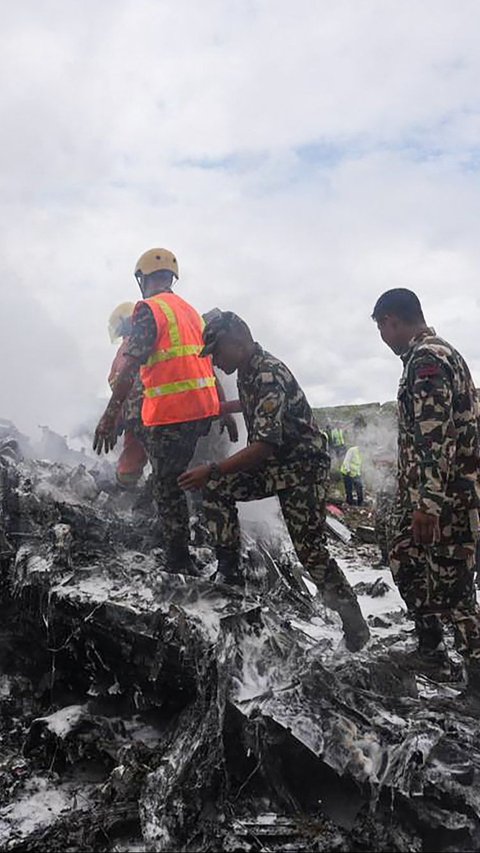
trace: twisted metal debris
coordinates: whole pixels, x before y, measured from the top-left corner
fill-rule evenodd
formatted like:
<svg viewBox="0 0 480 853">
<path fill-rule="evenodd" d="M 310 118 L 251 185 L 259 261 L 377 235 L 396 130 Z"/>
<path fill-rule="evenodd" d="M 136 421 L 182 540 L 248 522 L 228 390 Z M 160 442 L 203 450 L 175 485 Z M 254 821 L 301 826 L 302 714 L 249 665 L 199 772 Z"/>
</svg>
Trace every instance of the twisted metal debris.
<svg viewBox="0 0 480 853">
<path fill-rule="evenodd" d="M 332 547 L 359 584 L 375 639 L 355 656 L 343 648 L 338 618 L 312 597 L 287 548 L 270 549 L 245 537 L 245 562 L 249 579 L 245 594 L 212 583 L 213 557 L 207 543 L 196 548 L 204 573 L 199 579 L 169 574 L 160 549 L 150 547 L 154 519 L 129 496 L 118 495 L 106 471 L 25 458 L 17 438 L 8 427 L 0 437 L 0 561 L 2 576 L 0 711 L 0 847 L 9 851 L 46 850 L 250 850 L 478 850 L 480 843 L 480 723 L 462 704 L 457 691 L 418 680 L 395 664 L 389 648 L 408 641 L 409 624 L 395 599 L 388 612 L 391 581 L 385 572 L 377 584 L 367 568 L 371 546 L 338 543 Z"/>
</svg>

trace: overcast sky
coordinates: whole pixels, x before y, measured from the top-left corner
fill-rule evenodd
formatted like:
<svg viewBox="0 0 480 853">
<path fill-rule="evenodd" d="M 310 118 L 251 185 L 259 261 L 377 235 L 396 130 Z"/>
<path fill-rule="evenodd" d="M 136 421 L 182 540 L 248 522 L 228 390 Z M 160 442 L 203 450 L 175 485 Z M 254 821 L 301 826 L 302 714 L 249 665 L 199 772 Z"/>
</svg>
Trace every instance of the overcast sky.
<svg viewBox="0 0 480 853">
<path fill-rule="evenodd" d="M 181 277 L 177 292 L 203 311 L 215 306 L 236 311 L 248 321 L 258 341 L 292 367 L 313 405 L 393 399 L 401 364 L 383 345 L 370 316 L 376 298 L 388 287 L 409 286 L 422 298 L 429 322 L 463 351 L 480 385 L 479 305 L 480 111 L 480 4 L 475 0 L 111 0 L 19 0 L 5 6 L 0 35 L 1 217 L 0 416 L 13 418 L 25 430 L 43 422 L 65 432 L 90 415 L 106 391 L 106 378 L 114 352 L 107 335 L 108 314 L 118 302 L 138 299 L 133 269 L 139 254 L 153 246 L 165 246 L 178 254 Z"/>
</svg>

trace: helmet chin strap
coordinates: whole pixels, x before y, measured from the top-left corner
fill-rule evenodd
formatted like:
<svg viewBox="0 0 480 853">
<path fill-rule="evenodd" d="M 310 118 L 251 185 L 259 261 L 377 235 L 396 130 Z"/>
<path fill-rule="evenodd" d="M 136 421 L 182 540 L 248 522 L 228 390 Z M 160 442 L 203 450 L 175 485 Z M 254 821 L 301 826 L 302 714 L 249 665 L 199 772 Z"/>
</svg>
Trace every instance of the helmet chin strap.
<svg viewBox="0 0 480 853">
<path fill-rule="evenodd" d="M 144 286 L 143 288 L 144 280 L 144 276 L 142 272 L 138 270 L 135 274 L 135 278 L 136 280 L 143 297 L 144 297 Z"/>
</svg>

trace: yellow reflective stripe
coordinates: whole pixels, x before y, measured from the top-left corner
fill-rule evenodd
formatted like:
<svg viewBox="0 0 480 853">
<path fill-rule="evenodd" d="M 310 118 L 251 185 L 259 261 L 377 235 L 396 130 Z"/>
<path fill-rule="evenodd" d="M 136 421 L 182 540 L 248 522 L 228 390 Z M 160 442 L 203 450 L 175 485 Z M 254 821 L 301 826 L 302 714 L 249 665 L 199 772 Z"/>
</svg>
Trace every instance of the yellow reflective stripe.
<svg viewBox="0 0 480 853">
<path fill-rule="evenodd" d="M 201 352 L 203 346 L 191 344 L 193 345 L 185 345 L 175 346 L 165 350 L 161 350 L 154 353 L 150 356 L 146 363 L 148 367 L 152 366 L 157 363 L 166 361 L 175 358 L 184 356 L 197 355 Z"/>
<path fill-rule="evenodd" d="M 151 398 L 172 394 L 176 394 L 188 391 L 201 389 L 207 387 L 213 387 L 216 383 L 215 377 L 203 377 L 205 378 L 187 379 L 165 384 L 151 388 L 145 389 L 144 394 L 146 397 Z"/>
<path fill-rule="evenodd" d="M 181 345 L 181 337 L 176 317 L 174 311 L 168 303 L 159 297 L 152 297 L 153 301 L 155 301 L 163 311 L 166 317 L 170 339 L 172 347 L 179 346 Z"/>
</svg>

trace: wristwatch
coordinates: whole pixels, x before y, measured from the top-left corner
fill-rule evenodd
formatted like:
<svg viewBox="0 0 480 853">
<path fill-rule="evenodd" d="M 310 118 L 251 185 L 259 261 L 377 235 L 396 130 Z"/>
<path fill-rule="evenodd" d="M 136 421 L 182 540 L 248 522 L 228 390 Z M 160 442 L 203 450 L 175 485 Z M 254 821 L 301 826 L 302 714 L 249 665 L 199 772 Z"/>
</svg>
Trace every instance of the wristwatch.
<svg viewBox="0 0 480 853">
<path fill-rule="evenodd" d="M 219 466 L 217 463 L 211 463 L 210 466 L 209 478 L 207 479 L 217 481 L 221 479 L 223 475 Z"/>
</svg>

